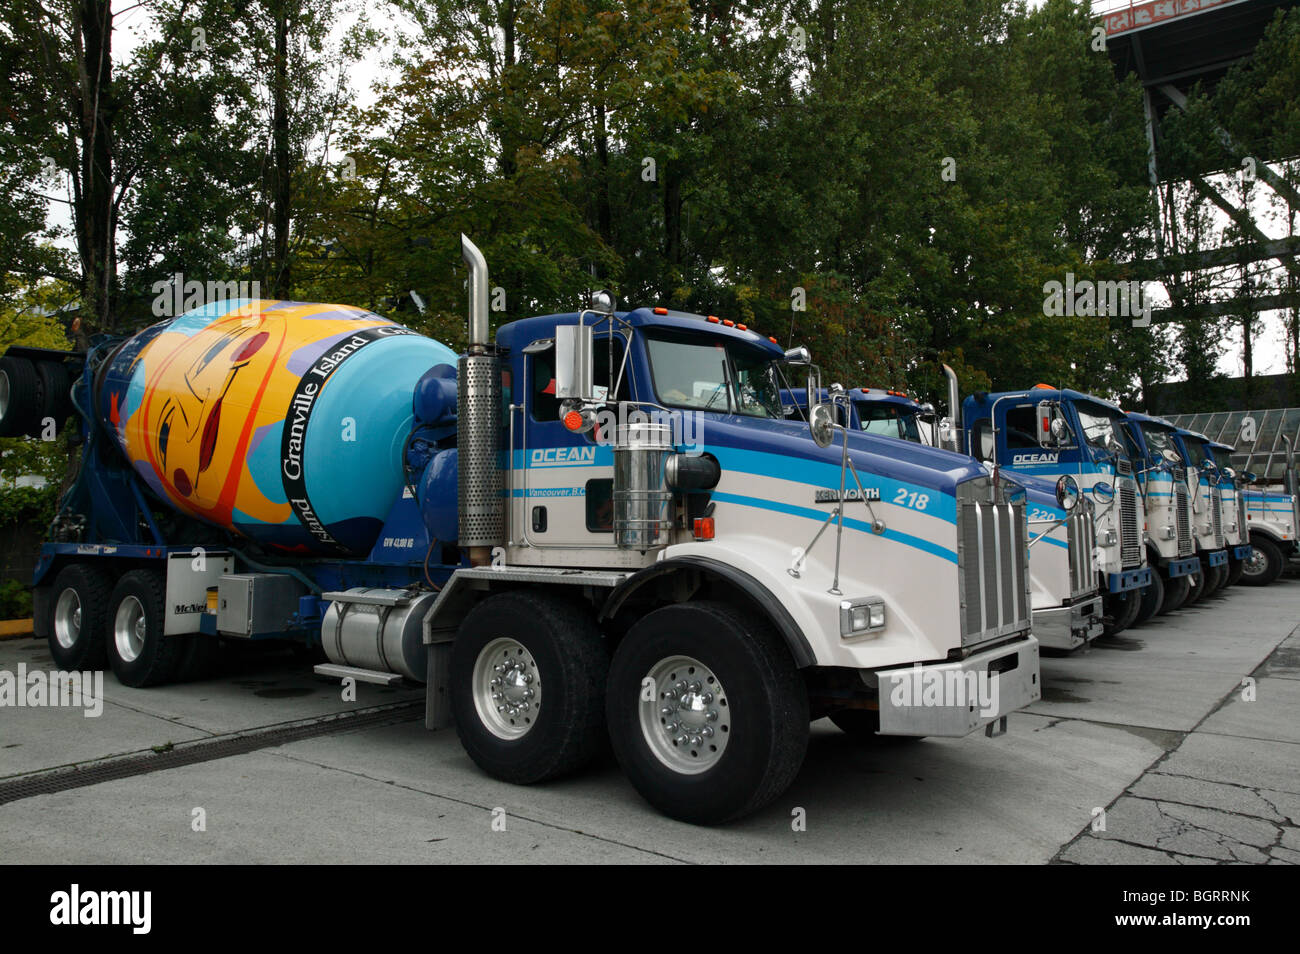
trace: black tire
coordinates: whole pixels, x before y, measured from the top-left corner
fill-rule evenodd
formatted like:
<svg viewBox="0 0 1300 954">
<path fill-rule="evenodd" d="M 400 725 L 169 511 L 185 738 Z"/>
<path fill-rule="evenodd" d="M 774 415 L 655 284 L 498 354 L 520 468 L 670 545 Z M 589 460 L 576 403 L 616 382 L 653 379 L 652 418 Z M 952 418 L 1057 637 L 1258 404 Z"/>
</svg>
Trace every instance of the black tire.
<svg viewBox="0 0 1300 954">
<path fill-rule="evenodd" d="M 108 574 L 98 567 L 83 563 L 74 563 L 61 570 L 55 579 L 48 603 L 49 619 L 37 621 L 38 631 L 45 630 L 50 653 L 57 667 L 65 672 L 103 670 L 107 661 L 105 639 L 105 620 L 110 602 L 112 582 Z"/>
<path fill-rule="evenodd" d="M 703 601 L 663 606 L 639 620 L 621 641 L 611 665 L 607 706 L 610 737 L 616 757 L 635 788 L 653 806 L 670 817 L 697 824 L 720 824 L 753 812 L 783 793 L 801 768 L 809 737 L 809 705 L 803 681 L 788 651 L 765 620 L 724 603 Z M 657 679 L 656 670 L 663 670 L 663 681 L 653 687 L 653 699 L 643 699 L 644 679 Z M 676 701 L 681 722 L 661 714 Z M 682 727 L 683 736 L 674 740 L 674 723 Z M 697 702 L 706 707 L 697 727 L 694 717 L 701 712 Z M 702 768 L 689 767 L 695 758 L 703 759 Z"/>
<path fill-rule="evenodd" d="M 1138 610 L 1131 625 L 1139 626 L 1146 622 L 1156 615 L 1163 604 L 1164 598 L 1164 589 L 1163 580 L 1153 566 L 1151 576 L 1151 582 L 1142 592 L 1142 596 Z"/>
<path fill-rule="evenodd" d="M 152 570 L 133 570 L 123 575 L 112 591 L 105 627 L 107 653 L 113 672 L 124 686 L 139 688 L 162 684 L 174 679 L 183 646 L 180 637 L 164 637 L 164 584 L 161 574 Z"/>
<path fill-rule="evenodd" d="M 1103 635 L 1109 637 L 1117 636 L 1130 626 L 1140 608 L 1140 593 L 1129 589 L 1122 594 L 1112 594 L 1105 599 L 1104 604 L 1106 613 L 1105 617 L 1108 621 L 1104 623 Z"/>
<path fill-rule="evenodd" d="M 1188 577 L 1190 587 L 1188 595 L 1184 602 L 1185 607 L 1197 604 L 1206 594 L 1206 588 L 1207 576 L 1205 572 L 1206 567 L 1202 560 L 1200 570 Z"/>
<path fill-rule="evenodd" d="M 1242 581 L 1245 585 L 1258 586 L 1269 585 L 1281 575 L 1285 562 L 1281 551 L 1273 541 L 1261 535 L 1251 535 L 1251 545 L 1255 551 L 1252 559 L 1244 562 Z"/>
<path fill-rule="evenodd" d="M 1230 561 L 1229 566 L 1226 586 L 1235 586 L 1241 582 L 1245 568 L 1243 560 Z"/>
<path fill-rule="evenodd" d="M 578 770 L 606 750 L 604 703 L 609 664 L 609 652 L 589 608 L 546 593 L 518 590 L 491 595 L 470 611 L 461 624 L 452 648 L 450 672 L 451 702 L 458 738 L 473 761 L 490 776 L 517 784 L 532 784 Z M 525 706 L 516 714 L 493 715 L 487 686 L 474 687 L 489 676 L 494 665 L 506 665 L 508 660 L 521 682 L 527 677 L 527 687 L 503 687 L 504 691 L 539 692 L 536 704 L 520 697 L 516 702 Z M 514 653 L 504 641 L 512 641 L 525 652 Z M 490 663 L 500 649 L 502 662 Z"/>
<path fill-rule="evenodd" d="M 19 436 L 39 432 L 38 426 L 44 404 L 44 393 L 41 381 L 31 361 L 21 357 L 5 356 L 0 358 L 0 437 Z"/>
<path fill-rule="evenodd" d="M 42 392 L 42 405 L 38 430 L 42 428 L 44 419 L 49 418 L 55 422 L 56 428 L 61 429 L 73 411 L 70 395 L 71 379 L 68 370 L 62 362 L 48 361 L 40 361 L 35 363 L 36 372 L 41 382 Z"/>
<path fill-rule="evenodd" d="M 925 737 L 917 736 L 884 736 L 877 734 L 879 730 L 879 710 L 857 709 L 843 709 L 829 714 L 830 721 L 844 733 L 862 744 L 885 745 L 903 742 L 913 742 L 920 741 Z"/>
<path fill-rule="evenodd" d="M 1210 568 L 1208 574 L 1208 584 L 1206 592 L 1207 597 L 1220 592 L 1226 584 L 1228 570 L 1226 566 L 1221 564 Z"/>
<path fill-rule="evenodd" d="M 1168 579 L 1164 581 L 1164 597 L 1158 614 L 1163 615 L 1176 610 L 1183 606 L 1187 599 L 1190 591 L 1190 580 L 1186 575 Z"/>
</svg>

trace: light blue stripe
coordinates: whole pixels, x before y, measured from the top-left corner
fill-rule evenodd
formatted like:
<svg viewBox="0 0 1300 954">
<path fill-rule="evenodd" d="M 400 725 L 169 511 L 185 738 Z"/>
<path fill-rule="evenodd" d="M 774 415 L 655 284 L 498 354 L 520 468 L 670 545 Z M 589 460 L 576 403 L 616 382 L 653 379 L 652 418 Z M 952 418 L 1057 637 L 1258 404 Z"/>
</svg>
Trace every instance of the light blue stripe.
<svg viewBox="0 0 1300 954">
<path fill-rule="evenodd" d="M 830 513 L 809 508 L 735 494 L 714 492 L 712 496 L 714 500 L 781 513 L 819 522 L 824 522 Z M 882 536 L 886 539 L 921 550 L 956 564 L 957 556 L 955 552 L 919 537 L 897 531 L 886 529 Z M 844 527 L 873 535 L 871 525 L 866 522 L 845 517 Z"/>
</svg>

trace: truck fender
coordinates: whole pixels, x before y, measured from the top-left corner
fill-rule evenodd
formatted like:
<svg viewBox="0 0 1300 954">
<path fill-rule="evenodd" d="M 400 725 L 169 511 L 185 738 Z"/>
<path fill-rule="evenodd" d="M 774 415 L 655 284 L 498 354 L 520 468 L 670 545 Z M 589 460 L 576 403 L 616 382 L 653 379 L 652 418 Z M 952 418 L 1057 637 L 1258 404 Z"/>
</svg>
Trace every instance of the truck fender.
<svg viewBox="0 0 1300 954">
<path fill-rule="evenodd" d="M 806 668 L 816 664 L 816 658 L 808 641 L 786 608 L 765 586 L 746 573 L 723 562 L 695 555 L 684 555 L 658 562 L 627 578 L 609 594 L 599 612 L 598 619 L 604 621 L 616 614 L 631 596 L 649 582 L 674 573 L 693 570 L 721 579 L 747 595 L 774 625 L 790 651 L 797 667 Z"/>
</svg>

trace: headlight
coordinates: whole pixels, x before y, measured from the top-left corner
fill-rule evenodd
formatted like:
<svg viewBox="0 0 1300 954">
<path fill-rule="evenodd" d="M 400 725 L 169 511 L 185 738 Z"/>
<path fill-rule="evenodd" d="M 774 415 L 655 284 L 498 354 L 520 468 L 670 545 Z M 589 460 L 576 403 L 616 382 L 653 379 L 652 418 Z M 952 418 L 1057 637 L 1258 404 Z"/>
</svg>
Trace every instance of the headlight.
<svg viewBox="0 0 1300 954">
<path fill-rule="evenodd" d="M 845 600 L 840 602 L 841 637 L 845 639 L 863 635 L 883 629 L 886 623 L 886 611 L 883 599 L 876 598 L 849 601 Z"/>
</svg>

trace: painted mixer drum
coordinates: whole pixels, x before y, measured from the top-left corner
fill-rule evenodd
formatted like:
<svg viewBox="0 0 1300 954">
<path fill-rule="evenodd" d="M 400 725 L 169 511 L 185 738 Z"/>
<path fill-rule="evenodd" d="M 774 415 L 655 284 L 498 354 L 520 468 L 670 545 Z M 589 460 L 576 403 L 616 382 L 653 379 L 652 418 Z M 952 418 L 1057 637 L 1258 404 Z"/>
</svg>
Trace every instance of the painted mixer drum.
<svg viewBox="0 0 1300 954">
<path fill-rule="evenodd" d="M 362 309 L 340 305 L 260 300 L 209 305 L 149 327 L 126 342 L 110 359 L 97 388 L 97 410 L 142 478 L 179 511 L 286 551 L 324 555 L 367 553 L 403 486 L 403 447 L 412 424 L 412 392 L 421 375 L 438 364 L 455 365 L 456 355 L 444 345 Z"/>
</svg>

